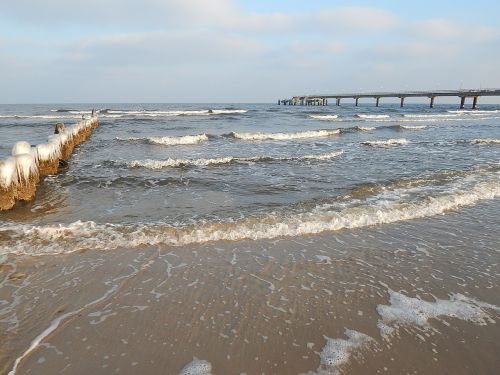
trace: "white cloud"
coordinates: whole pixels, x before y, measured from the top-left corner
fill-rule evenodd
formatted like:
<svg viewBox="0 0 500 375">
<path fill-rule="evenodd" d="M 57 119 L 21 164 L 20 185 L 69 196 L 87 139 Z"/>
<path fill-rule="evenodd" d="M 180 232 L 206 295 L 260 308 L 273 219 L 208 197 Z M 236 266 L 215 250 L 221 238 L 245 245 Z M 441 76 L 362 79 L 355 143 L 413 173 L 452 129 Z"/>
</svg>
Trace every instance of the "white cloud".
<svg viewBox="0 0 500 375">
<path fill-rule="evenodd" d="M 440 42 L 453 41 L 462 41 L 466 43 L 483 43 L 500 39 L 500 31 L 496 28 L 479 25 L 474 25 L 459 23 L 446 19 L 426 19 L 428 20 L 418 21 L 410 24 L 408 28 L 409 33 L 421 38 L 424 38 L 430 41 Z"/>
<path fill-rule="evenodd" d="M 193 64 L 201 66 L 210 62 L 233 63 L 249 59 L 254 59 L 267 52 L 266 47 L 252 39 L 233 34 L 220 34 L 209 32 L 195 32 L 191 31 L 181 32 L 170 32 L 161 31 L 157 32 L 115 34 L 94 38 L 90 38 L 74 43 L 67 43 L 62 50 L 62 59 L 72 62 L 89 63 L 96 65 L 114 65 L 118 66 L 139 65 L 146 67 L 159 65 L 166 66 L 177 64 Z"/>
<path fill-rule="evenodd" d="M 3 16 L 16 20 L 19 24 L 36 25 L 44 25 L 45 28 L 58 29 L 77 24 L 98 26 L 106 28 L 120 27 L 142 27 L 168 30 L 176 27 L 196 29 L 209 26 L 216 29 L 259 33 L 285 31 L 301 33 L 311 31 L 340 31 L 344 33 L 360 32 L 368 30 L 381 31 L 394 27 L 399 23 L 398 17 L 389 11 L 380 8 L 351 6 L 326 9 L 316 12 L 295 14 L 282 12 L 266 13 L 245 12 L 231 0 L 142 0 L 141 2 L 129 0 L 108 0 L 104 3 L 100 0 L 87 0 L 83 2 L 70 2 L 63 0 L 25 0 L 9 2 L 2 5 Z"/>
<path fill-rule="evenodd" d="M 326 30 L 334 30 L 348 32 L 383 31 L 389 30 L 394 28 L 400 24 L 399 18 L 391 12 L 380 8 L 364 7 L 341 7 L 334 9 L 324 10 L 310 16 L 311 25 L 314 27 L 320 27 Z"/>
<path fill-rule="evenodd" d="M 297 55 L 309 55 L 313 54 L 326 55 L 339 54 L 345 52 L 347 49 L 345 43 L 338 41 L 313 42 L 307 41 L 308 42 L 301 41 L 293 41 L 290 45 L 289 50 L 293 53 Z"/>
<path fill-rule="evenodd" d="M 119 26 L 126 27 L 148 26 L 169 28 L 173 26 L 186 26 L 186 22 L 196 22 L 201 25 L 207 22 L 212 23 L 223 22 L 234 15 L 237 11 L 232 0 L 212 0 L 208 1 L 202 0 L 144 0 L 140 1 L 130 0 L 94 0 L 78 1 L 56 0 L 24 0 L 20 1 L 3 2 L 2 7 L 3 16 L 14 20 L 20 24 L 26 24 L 30 26 L 42 25 L 46 28 L 57 29 L 63 28 L 69 25 L 92 25 L 106 28 Z"/>
<path fill-rule="evenodd" d="M 83 2 L 23 0 L 3 3 L 1 18 L 16 26 L 0 40 L 2 51 L 0 58 L 3 91 L 0 95 L 0 101 L 27 101 L 26 93 L 32 95 L 29 100 L 99 100 L 155 101 L 273 100 L 280 96 L 303 92 L 366 90 L 384 88 L 424 88 L 434 82 L 454 84 L 456 80 L 482 80 L 489 85 L 500 85 L 493 71 L 500 62 L 500 33 L 498 28 L 468 24 L 445 18 L 415 19 L 403 17 L 385 8 L 360 6 L 327 7 L 317 11 L 293 13 L 286 10 L 275 12 L 249 12 L 242 9 L 235 0 L 142 0 L 89 0 Z M 475 71 L 469 68 L 478 60 L 484 61 Z M 47 86 L 55 93 L 48 99 Z"/>
<path fill-rule="evenodd" d="M 457 25 L 449 20 L 443 19 L 430 19 L 428 20 L 420 21 L 415 23 L 413 27 L 416 33 L 433 39 L 454 38 L 461 37 L 463 32 L 461 28 Z"/>
<path fill-rule="evenodd" d="M 450 61 L 457 58 L 460 54 L 462 50 L 457 44 L 448 44 L 444 45 L 428 43 L 419 41 L 411 41 L 413 42 L 397 43 L 388 43 L 382 44 L 360 51 L 360 56 L 364 56 L 369 59 L 391 61 L 396 62 L 412 60 L 417 61 L 421 64 L 428 62 L 434 63 L 438 61 Z"/>
</svg>

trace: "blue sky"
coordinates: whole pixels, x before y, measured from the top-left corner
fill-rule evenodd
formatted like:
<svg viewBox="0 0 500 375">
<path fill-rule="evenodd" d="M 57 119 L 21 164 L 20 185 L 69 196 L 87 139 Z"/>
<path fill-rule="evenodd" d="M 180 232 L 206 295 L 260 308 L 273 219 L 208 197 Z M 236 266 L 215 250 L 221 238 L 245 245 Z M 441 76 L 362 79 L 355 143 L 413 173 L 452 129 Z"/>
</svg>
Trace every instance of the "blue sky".
<svg viewBox="0 0 500 375">
<path fill-rule="evenodd" d="M 80 3 L 61 0 L 24 0 L 3 3 L 0 15 L 0 103 L 89 102 L 264 102 L 299 94 L 382 90 L 475 88 L 480 87 L 500 87 L 500 23 L 498 19 L 500 5 L 493 1 L 333 1 L 153 0 L 89 0 Z"/>
</svg>

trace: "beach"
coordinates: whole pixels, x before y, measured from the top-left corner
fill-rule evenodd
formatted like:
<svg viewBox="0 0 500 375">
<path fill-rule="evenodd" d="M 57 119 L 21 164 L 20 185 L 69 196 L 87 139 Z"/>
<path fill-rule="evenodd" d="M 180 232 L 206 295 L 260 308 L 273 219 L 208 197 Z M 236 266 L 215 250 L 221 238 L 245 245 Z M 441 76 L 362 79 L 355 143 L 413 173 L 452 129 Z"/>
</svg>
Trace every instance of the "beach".
<svg viewBox="0 0 500 375">
<path fill-rule="evenodd" d="M 499 251 L 497 205 L 481 205 L 449 216 L 378 228 L 272 241 L 245 241 L 237 244 L 226 242 L 183 248 L 119 249 L 113 252 L 91 251 L 55 257 L 9 257 L 10 270 L 3 266 L 2 298 L 9 303 L 2 308 L 3 323 L 8 329 L 2 333 L 2 368 L 8 371 L 14 357 L 19 357 L 43 328 L 59 323 L 22 362 L 17 373 L 179 373 L 194 357 L 211 362 L 214 374 L 237 373 L 259 374 L 308 373 L 336 373 L 337 368 L 353 374 L 374 373 L 494 373 L 497 367 L 499 299 Z M 348 340 L 346 329 L 370 336 L 367 342 L 336 352 L 344 358 L 318 372 L 327 340 Z M 377 325 L 383 319 L 377 311 L 378 306 L 390 306 L 397 290 L 415 303 L 398 306 L 402 315 L 386 323 L 396 331 L 386 336 Z M 426 302 L 435 303 L 435 299 L 453 302 L 426 316 L 418 323 L 412 320 Z M 477 228 L 486 217 L 491 222 L 479 238 Z M 466 297 L 464 306 L 449 296 L 457 292 Z M 463 310 L 465 316 L 453 316 Z M 485 301 L 496 306 L 482 306 Z M 20 280 L 11 277 L 21 273 Z"/>
<path fill-rule="evenodd" d="M 500 231 L 499 106 L 485 105 L 478 111 L 458 111 L 451 105 L 430 110 L 419 105 L 375 107 L 278 108 L 274 105 L 129 105 L 124 108 L 106 104 L 93 135 L 76 149 L 67 171 L 45 178 L 38 187 L 36 199 L 0 214 L 0 372 L 8 374 L 150 374 L 446 374 L 494 374 L 498 368 L 500 303 Z M 87 106 L 2 107 L 0 157 L 7 156 L 12 143 L 21 139 L 36 144 L 50 133 L 53 120 L 76 121 Z"/>
</svg>

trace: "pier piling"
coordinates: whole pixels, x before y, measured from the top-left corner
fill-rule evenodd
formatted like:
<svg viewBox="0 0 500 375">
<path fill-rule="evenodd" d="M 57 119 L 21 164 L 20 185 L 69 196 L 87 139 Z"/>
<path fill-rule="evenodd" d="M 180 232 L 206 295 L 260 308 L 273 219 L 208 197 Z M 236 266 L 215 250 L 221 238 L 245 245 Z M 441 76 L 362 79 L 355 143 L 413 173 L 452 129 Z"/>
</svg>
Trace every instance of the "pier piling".
<svg viewBox="0 0 500 375">
<path fill-rule="evenodd" d="M 372 98 L 376 100 L 376 108 L 380 103 L 380 98 L 400 98 L 400 107 L 404 107 L 404 102 L 406 98 L 413 97 L 430 98 L 430 108 L 434 107 L 435 98 L 440 97 L 460 97 L 460 109 L 464 109 L 466 98 L 473 98 L 472 108 L 476 110 L 478 100 L 480 96 L 500 96 L 500 89 L 496 89 L 484 89 L 458 90 L 414 91 L 390 92 L 355 93 L 342 94 L 320 95 L 295 96 L 291 99 L 278 100 L 278 104 L 289 105 L 320 105 L 324 106 L 328 104 L 328 98 L 336 99 L 336 105 L 340 106 L 341 99 L 350 98 L 355 100 L 355 106 L 359 106 L 359 98 Z"/>
</svg>

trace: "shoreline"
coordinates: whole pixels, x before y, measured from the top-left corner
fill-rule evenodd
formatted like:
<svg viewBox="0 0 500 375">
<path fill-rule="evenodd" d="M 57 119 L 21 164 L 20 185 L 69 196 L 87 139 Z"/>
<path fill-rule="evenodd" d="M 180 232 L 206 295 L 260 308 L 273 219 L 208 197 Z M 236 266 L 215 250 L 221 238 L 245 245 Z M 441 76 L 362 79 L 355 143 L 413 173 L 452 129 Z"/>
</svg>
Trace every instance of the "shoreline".
<svg viewBox="0 0 500 375">
<path fill-rule="evenodd" d="M 331 370 L 346 369 L 354 375 L 387 368 L 393 373 L 414 370 L 430 373 L 488 373 L 496 368 L 498 328 L 491 322 L 500 319 L 496 306 L 500 306 L 498 275 L 499 244 L 494 231 L 479 227 L 480 217 L 489 216 L 491 228 L 498 228 L 497 212 L 500 202 L 496 199 L 441 216 L 359 229 L 272 240 L 217 242 L 179 247 L 160 246 L 148 249 L 120 249 L 108 251 L 88 251 L 56 256 L 9 256 L 1 267 L 0 298 L 7 301 L 0 309 L 4 329 L 0 366 L 2 373 L 10 371 L 13 363 L 29 346 L 31 341 L 62 316 L 59 324 L 20 364 L 18 374 L 34 372 L 41 374 L 57 373 L 67 366 L 69 373 L 107 373 L 120 369 L 119 373 L 177 373 L 195 357 L 210 363 L 214 374 L 233 373 L 317 373 L 329 338 L 344 348 L 347 360 Z M 381 336 L 379 306 L 391 306 L 391 290 L 415 302 L 452 301 L 452 295 L 458 293 L 477 301 L 484 324 L 443 315 L 426 320 L 428 326 L 402 324 L 388 341 Z M 350 346 L 346 330 L 353 330 L 372 338 L 367 344 Z M 479 307 L 486 302 L 495 308 Z"/>
</svg>

